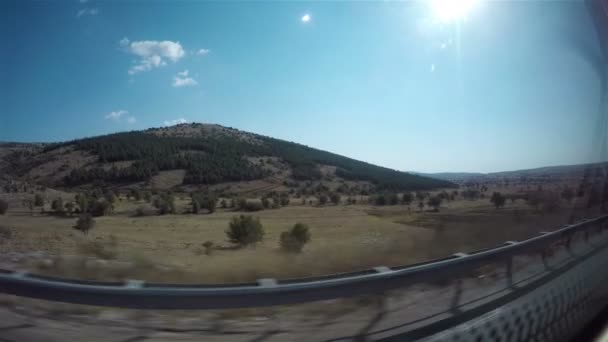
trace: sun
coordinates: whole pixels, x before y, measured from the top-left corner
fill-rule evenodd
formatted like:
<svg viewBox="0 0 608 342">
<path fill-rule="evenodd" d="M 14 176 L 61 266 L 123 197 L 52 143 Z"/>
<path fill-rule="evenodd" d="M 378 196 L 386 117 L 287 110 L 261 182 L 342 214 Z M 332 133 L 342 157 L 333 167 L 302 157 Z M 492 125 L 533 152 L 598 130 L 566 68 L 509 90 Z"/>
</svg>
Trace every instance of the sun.
<svg viewBox="0 0 608 342">
<path fill-rule="evenodd" d="M 440 20 L 446 22 L 456 21 L 464 19 L 467 15 L 475 6 L 478 0 L 429 0 L 432 9 L 436 17 Z"/>
<path fill-rule="evenodd" d="M 301 21 L 305 23 L 310 21 L 311 17 L 309 14 L 306 14 L 301 17 Z"/>
</svg>

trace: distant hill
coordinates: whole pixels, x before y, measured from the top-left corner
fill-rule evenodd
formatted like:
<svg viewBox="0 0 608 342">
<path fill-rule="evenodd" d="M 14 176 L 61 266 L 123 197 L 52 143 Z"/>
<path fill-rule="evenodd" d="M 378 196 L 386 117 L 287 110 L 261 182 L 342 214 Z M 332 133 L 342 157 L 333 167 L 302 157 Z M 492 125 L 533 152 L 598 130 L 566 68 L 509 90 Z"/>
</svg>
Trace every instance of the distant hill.
<svg viewBox="0 0 608 342">
<path fill-rule="evenodd" d="M 542 167 L 530 169 L 498 172 L 488 174 L 488 176 L 497 177 L 533 177 L 550 176 L 554 177 L 577 176 L 582 176 L 586 173 L 593 175 L 608 167 L 608 162 L 603 162 L 601 163 L 593 163 L 569 165 L 565 165 Z"/>
<path fill-rule="evenodd" d="M 454 186 L 452 182 L 394 170 L 295 143 L 217 125 L 193 123 L 152 129 L 119 133 L 51 144 L 10 144 L 0 145 L 1 171 L 17 179 L 56 186 L 77 187 L 97 183 L 125 186 L 136 184 L 143 187 L 152 187 L 162 179 L 169 179 L 172 186 L 193 186 L 235 183 L 263 180 L 273 183 L 287 184 L 293 187 L 306 183 L 310 186 L 314 182 L 329 181 L 338 185 L 379 190 L 424 190 Z"/>
<path fill-rule="evenodd" d="M 473 178 L 483 177 L 487 175 L 483 173 L 452 172 L 430 173 L 426 173 L 410 172 L 416 174 L 422 176 L 454 182 L 458 182 L 472 179 Z"/>
<path fill-rule="evenodd" d="M 601 163 L 593 163 L 569 165 L 550 166 L 528 169 L 487 173 L 448 172 L 436 173 L 427 173 L 411 172 L 411 173 L 423 176 L 459 183 L 473 181 L 489 181 L 507 178 L 511 179 L 530 178 L 577 178 L 582 177 L 586 174 L 591 176 L 595 176 L 608 168 L 608 161 Z"/>
</svg>

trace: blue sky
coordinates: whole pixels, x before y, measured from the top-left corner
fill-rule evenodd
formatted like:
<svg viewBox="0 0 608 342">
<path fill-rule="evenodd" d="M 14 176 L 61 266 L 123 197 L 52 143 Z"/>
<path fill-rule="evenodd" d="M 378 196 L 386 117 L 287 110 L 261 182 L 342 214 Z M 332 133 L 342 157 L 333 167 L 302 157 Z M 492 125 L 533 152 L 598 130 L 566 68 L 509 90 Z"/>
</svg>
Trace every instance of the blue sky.
<svg viewBox="0 0 608 342">
<path fill-rule="evenodd" d="M 310 2 L 78 1 L 3 1 L 0 5 L 0 37 L 4 43 L 0 55 L 0 141 L 56 141 L 119 131 L 157 127 L 181 120 L 214 123 L 294 141 L 396 169 L 429 172 L 452 171 L 498 171 L 596 160 L 592 144 L 599 98 L 599 79 L 585 55 L 599 54 L 595 34 L 581 2 L 509 1 L 479 2 L 464 18 L 445 20 L 429 2 Z M 308 22 L 301 21 L 305 13 L 311 17 Z"/>
</svg>

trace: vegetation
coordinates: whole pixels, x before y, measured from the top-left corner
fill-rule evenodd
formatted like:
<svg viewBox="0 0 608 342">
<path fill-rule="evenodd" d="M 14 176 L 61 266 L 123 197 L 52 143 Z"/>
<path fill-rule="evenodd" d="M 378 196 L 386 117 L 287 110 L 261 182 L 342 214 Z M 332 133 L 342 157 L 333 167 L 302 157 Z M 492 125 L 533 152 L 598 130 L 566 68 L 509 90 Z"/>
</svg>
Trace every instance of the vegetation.
<svg viewBox="0 0 608 342">
<path fill-rule="evenodd" d="M 330 199 L 333 204 L 338 205 L 340 202 L 341 196 L 337 193 L 331 193 L 330 195 Z"/>
<path fill-rule="evenodd" d="M 324 194 L 321 194 L 319 197 L 319 203 L 320 205 L 324 205 L 326 204 L 328 200 L 328 196 Z"/>
<path fill-rule="evenodd" d="M 0 199 L 0 215 L 3 215 L 7 212 L 8 208 L 8 202 Z"/>
<path fill-rule="evenodd" d="M 61 197 L 56 198 L 58 199 L 53 200 L 51 207 L 51 208 L 56 215 L 63 215 L 64 211 L 64 206 L 63 201 Z"/>
<path fill-rule="evenodd" d="M 80 231 L 84 234 L 87 235 L 88 231 L 94 227 L 95 223 L 95 222 L 91 214 L 87 213 L 83 213 L 85 214 L 81 214 L 77 220 L 76 224 L 74 227 L 75 229 Z"/>
<path fill-rule="evenodd" d="M 99 167 L 74 169 L 64 179 L 65 185 L 72 186 L 99 181 L 114 182 L 118 183 L 144 181 L 163 170 L 186 169 L 186 175 L 183 182 L 187 184 L 212 184 L 231 181 L 242 181 L 262 178 L 268 175 L 268 171 L 247 161 L 244 156 L 277 156 L 292 167 L 292 176 L 297 180 L 319 180 L 322 175 L 317 165 L 320 164 L 337 166 L 336 175 L 349 180 L 360 180 L 373 182 L 379 189 L 407 189 L 416 190 L 454 186 L 449 182 L 416 175 L 377 166 L 306 146 L 273 138 L 258 136 L 259 143 L 251 143 L 244 140 L 223 136 L 215 136 L 191 138 L 183 137 L 163 137 L 143 132 L 127 132 L 77 140 L 47 147 L 46 151 L 71 144 L 77 149 L 97 154 L 99 162 L 135 161 L 130 165 L 121 169 L 115 166 L 108 169 Z"/>
<path fill-rule="evenodd" d="M 427 203 L 428 206 L 432 207 L 434 211 L 438 212 L 442 201 L 441 197 L 437 196 L 432 196 L 434 197 L 430 197 Z"/>
<path fill-rule="evenodd" d="M 230 242 L 243 246 L 250 245 L 262 241 L 264 234 L 264 229 L 259 219 L 248 215 L 240 215 L 240 216 L 232 218 L 229 224 L 229 229 L 225 232 Z"/>
<path fill-rule="evenodd" d="M 499 192 L 494 192 L 491 198 L 490 197 L 490 201 L 496 208 L 497 209 L 504 206 L 506 202 L 506 197 Z"/>
<path fill-rule="evenodd" d="M 41 194 L 36 193 L 34 199 L 34 206 L 39 207 L 44 205 L 44 199 Z"/>
<path fill-rule="evenodd" d="M 213 250 L 214 244 L 212 241 L 208 240 L 201 245 L 205 248 L 204 253 L 207 255 L 211 255 Z"/>
<path fill-rule="evenodd" d="M 140 207 L 137 207 L 135 211 L 135 215 L 136 217 L 140 217 L 145 216 L 145 211 L 143 207 L 142 206 L 138 206 Z"/>
<path fill-rule="evenodd" d="M 153 203 L 154 207 L 158 209 L 158 215 L 172 214 L 176 213 L 175 202 L 174 196 L 169 193 L 165 193 L 167 194 L 162 194 L 154 199 Z"/>
<path fill-rule="evenodd" d="M 309 231 L 309 227 L 306 225 L 301 223 L 297 223 L 288 231 L 282 232 L 280 236 L 280 246 L 282 250 L 288 252 L 296 253 L 300 253 L 305 244 L 309 242 L 311 238 L 311 235 Z"/>
<path fill-rule="evenodd" d="M 569 187 L 566 187 L 561 193 L 561 197 L 568 202 L 572 202 L 573 198 L 575 197 L 575 193 L 573 189 Z"/>
<path fill-rule="evenodd" d="M 402 203 L 408 206 L 410 205 L 414 198 L 413 194 L 410 192 L 404 192 L 402 196 Z"/>
</svg>

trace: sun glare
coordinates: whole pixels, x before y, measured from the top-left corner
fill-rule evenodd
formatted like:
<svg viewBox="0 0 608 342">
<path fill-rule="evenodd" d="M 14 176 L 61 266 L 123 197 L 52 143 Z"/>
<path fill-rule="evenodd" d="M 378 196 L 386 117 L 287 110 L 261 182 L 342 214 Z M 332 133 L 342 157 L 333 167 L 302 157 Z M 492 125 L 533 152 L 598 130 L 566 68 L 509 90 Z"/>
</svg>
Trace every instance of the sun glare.
<svg viewBox="0 0 608 342">
<path fill-rule="evenodd" d="M 464 19 L 467 15 L 474 7 L 479 0 L 429 0 L 434 14 L 439 20 L 447 22 L 455 21 L 459 20 Z"/>
</svg>

